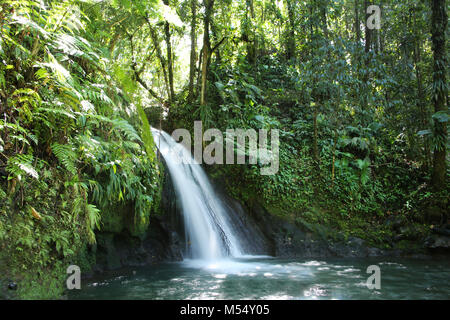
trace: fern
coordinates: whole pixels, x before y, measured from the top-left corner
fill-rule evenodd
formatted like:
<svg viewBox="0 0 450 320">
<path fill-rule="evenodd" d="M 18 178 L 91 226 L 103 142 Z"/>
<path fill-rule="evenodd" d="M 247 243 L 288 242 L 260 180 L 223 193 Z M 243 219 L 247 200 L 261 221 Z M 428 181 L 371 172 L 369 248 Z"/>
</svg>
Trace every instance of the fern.
<svg viewBox="0 0 450 320">
<path fill-rule="evenodd" d="M 120 118 L 110 119 L 104 116 L 98 115 L 88 114 L 89 117 L 98 120 L 105 122 L 111 123 L 113 125 L 113 129 L 122 132 L 126 138 L 130 141 L 142 142 L 141 138 L 140 137 L 134 128 L 129 122 L 122 118 Z"/>
<path fill-rule="evenodd" d="M 32 164 L 33 156 L 28 154 L 18 154 L 9 158 L 7 166 L 7 170 L 12 176 L 17 177 L 23 175 L 29 175 L 34 178 L 38 180 L 39 176 Z"/>
<path fill-rule="evenodd" d="M 74 193 L 76 194 L 75 198 L 73 202 L 72 211 L 72 215 L 75 217 L 82 216 L 84 213 L 85 225 L 86 229 L 89 243 L 94 244 L 96 241 L 95 234 L 94 232 L 95 228 L 100 229 L 100 222 L 101 218 L 100 211 L 95 205 L 87 203 L 86 199 L 86 195 L 85 191 L 79 192 L 75 190 Z"/>
<path fill-rule="evenodd" d="M 111 121 L 115 129 L 121 131 L 129 141 L 141 141 L 140 137 L 139 136 L 132 125 L 127 121 L 121 118 L 117 118 Z"/>
<path fill-rule="evenodd" d="M 50 113 L 56 115 L 60 115 L 73 119 L 75 119 L 75 117 L 73 113 L 71 112 L 69 112 L 64 109 L 50 108 L 46 108 L 42 107 L 37 109 L 37 111 L 41 113 Z"/>
<path fill-rule="evenodd" d="M 18 134 L 11 134 L 9 139 L 13 139 L 21 141 L 29 146 L 30 144 L 28 140 L 30 140 L 36 145 L 38 144 L 38 140 L 36 136 L 32 134 L 26 129 L 17 124 L 5 122 L 2 120 L 0 120 L 0 130 L 5 130 L 5 128 L 10 130 Z"/>
<path fill-rule="evenodd" d="M 149 159 L 152 163 L 155 159 L 155 146 L 150 126 L 146 115 L 144 110 L 140 104 L 138 102 L 137 106 L 137 110 L 139 115 L 142 122 L 142 136 L 144 141 L 144 145 Z"/>
<path fill-rule="evenodd" d="M 88 225 L 92 230 L 96 228 L 99 229 L 100 229 L 100 211 L 95 205 L 91 204 L 87 204 L 86 207 L 86 212 L 88 219 L 89 222 Z"/>
<path fill-rule="evenodd" d="M 76 174 L 76 165 L 75 163 L 77 158 L 77 154 L 76 153 L 71 145 L 63 145 L 56 143 L 55 143 L 51 145 L 51 148 L 56 157 L 60 162 L 66 169 L 68 171 L 74 175 Z"/>
<path fill-rule="evenodd" d="M 94 230 L 95 228 L 100 229 L 100 221 L 101 217 L 100 215 L 100 211 L 95 205 L 86 203 L 85 209 L 86 217 L 86 223 L 88 234 L 89 240 L 92 244 L 96 242 Z"/>
</svg>

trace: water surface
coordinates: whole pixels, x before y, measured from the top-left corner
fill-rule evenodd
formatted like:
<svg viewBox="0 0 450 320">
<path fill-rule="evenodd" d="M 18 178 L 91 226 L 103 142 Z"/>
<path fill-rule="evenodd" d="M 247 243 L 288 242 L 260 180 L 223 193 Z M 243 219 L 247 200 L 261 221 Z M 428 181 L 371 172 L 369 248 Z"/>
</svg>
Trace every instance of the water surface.
<svg viewBox="0 0 450 320">
<path fill-rule="evenodd" d="M 315 260 L 284 260 L 266 257 L 246 257 L 246 258 L 208 262 L 197 260 L 189 260 L 173 263 L 165 263 L 143 268 L 125 269 L 83 282 L 81 290 L 69 292 L 69 299 L 228 299 L 450 299 L 450 260 L 412 259 L 337 259 Z M 379 265 L 381 272 L 381 289 L 368 289 L 366 282 L 370 274 L 366 273 L 368 265 Z"/>
</svg>

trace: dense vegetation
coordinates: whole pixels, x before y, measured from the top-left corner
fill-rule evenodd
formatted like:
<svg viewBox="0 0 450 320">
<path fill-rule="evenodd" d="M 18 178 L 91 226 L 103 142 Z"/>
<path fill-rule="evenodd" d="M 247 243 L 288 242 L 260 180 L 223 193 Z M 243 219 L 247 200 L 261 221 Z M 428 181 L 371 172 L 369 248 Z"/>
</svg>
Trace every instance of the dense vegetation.
<svg viewBox="0 0 450 320">
<path fill-rule="evenodd" d="M 260 128 L 280 130 L 280 171 L 274 176 L 261 176 L 258 165 L 215 165 L 207 168 L 213 177 L 224 179 L 231 193 L 249 206 L 257 200 L 272 213 L 313 229 L 318 225 L 363 238 L 382 248 L 405 247 L 428 235 L 433 226 L 447 224 L 449 186 L 446 149 L 448 145 L 447 18 L 445 1 L 391 0 L 378 3 L 374 1 L 214 0 L 115 0 L 17 1 L 3 0 L 0 8 L 0 278 L 21 280 L 20 297 L 56 297 L 62 293 L 66 265 L 75 262 L 87 269 L 96 261 L 91 249 L 96 240 L 95 234 L 112 209 L 129 206 L 134 209 L 130 232 L 140 234 L 146 230 L 151 214 L 157 213 L 161 189 L 161 167 L 157 158 L 149 123 L 170 132 L 177 128 L 193 129 L 194 120 L 203 120 L 203 128 Z M 373 4 L 381 6 L 381 29 L 368 28 L 366 8 Z M 391 224 L 392 219 L 400 220 L 403 227 L 401 238 Z"/>
</svg>

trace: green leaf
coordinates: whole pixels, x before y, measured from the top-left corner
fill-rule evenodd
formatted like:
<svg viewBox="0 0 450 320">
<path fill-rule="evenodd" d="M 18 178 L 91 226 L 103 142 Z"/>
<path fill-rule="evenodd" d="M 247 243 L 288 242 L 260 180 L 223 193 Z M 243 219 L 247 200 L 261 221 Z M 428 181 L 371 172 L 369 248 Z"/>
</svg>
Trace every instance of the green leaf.
<svg viewBox="0 0 450 320">
<path fill-rule="evenodd" d="M 74 175 L 76 174 L 76 167 L 75 163 L 77 158 L 77 155 L 73 148 L 70 144 L 66 145 L 62 145 L 57 143 L 51 144 L 51 148 L 56 157 L 63 165 L 66 169 L 68 171 Z"/>
<path fill-rule="evenodd" d="M 436 120 L 441 123 L 448 122 L 449 118 L 450 118 L 446 111 L 440 111 L 434 114 L 433 115 L 432 117 L 435 121 Z"/>
<path fill-rule="evenodd" d="M 417 132 L 417 135 L 422 136 L 428 135 L 432 133 L 432 131 L 428 129 L 424 130 L 422 130 Z"/>
</svg>

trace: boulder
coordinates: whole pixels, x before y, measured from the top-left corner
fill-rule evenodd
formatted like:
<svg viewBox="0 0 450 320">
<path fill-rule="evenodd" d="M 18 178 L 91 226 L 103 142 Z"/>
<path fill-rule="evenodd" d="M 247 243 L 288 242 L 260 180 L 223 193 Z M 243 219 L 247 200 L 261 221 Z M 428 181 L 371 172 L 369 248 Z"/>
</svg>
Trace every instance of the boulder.
<svg viewBox="0 0 450 320">
<path fill-rule="evenodd" d="M 443 252 L 449 252 L 450 250 L 450 236 L 435 234 L 430 236 L 425 240 L 425 245 L 428 249 L 432 251 Z"/>
</svg>

